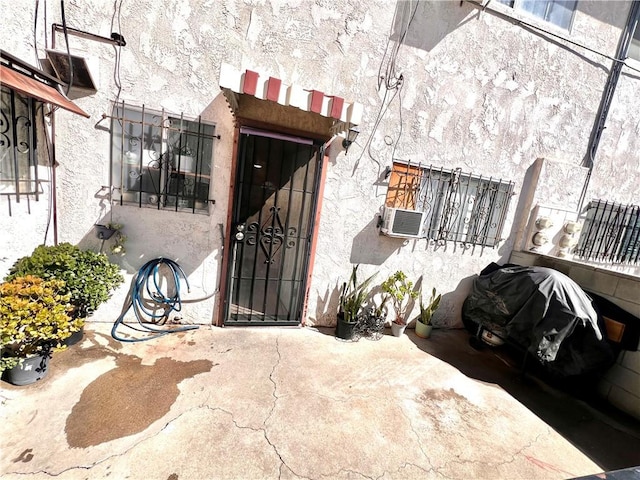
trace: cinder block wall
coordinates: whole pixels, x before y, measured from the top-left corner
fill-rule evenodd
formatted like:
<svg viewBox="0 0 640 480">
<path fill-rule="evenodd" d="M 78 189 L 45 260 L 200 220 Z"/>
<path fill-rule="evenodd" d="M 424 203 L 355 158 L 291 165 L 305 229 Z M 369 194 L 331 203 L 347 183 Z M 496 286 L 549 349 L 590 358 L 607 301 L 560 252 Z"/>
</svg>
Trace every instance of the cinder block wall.
<svg viewBox="0 0 640 480">
<path fill-rule="evenodd" d="M 604 297 L 635 316 L 640 318 L 640 278 L 587 265 L 551 257 L 525 252 L 514 252 L 511 256 L 510 262 L 515 264 L 543 266 L 555 269 L 568 276 L 585 289 Z M 615 364 L 605 375 L 598 386 L 598 390 L 612 405 L 640 420 L 640 351 L 622 351 Z"/>
</svg>

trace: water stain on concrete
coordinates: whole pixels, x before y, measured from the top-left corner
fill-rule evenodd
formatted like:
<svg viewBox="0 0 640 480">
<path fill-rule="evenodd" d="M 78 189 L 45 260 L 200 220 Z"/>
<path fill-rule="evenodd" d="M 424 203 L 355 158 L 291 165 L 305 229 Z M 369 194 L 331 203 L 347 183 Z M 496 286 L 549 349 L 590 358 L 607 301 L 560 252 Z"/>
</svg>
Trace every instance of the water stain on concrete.
<svg viewBox="0 0 640 480">
<path fill-rule="evenodd" d="M 67 419 L 65 430 L 68 444 L 72 447 L 85 448 L 140 432 L 167 413 L 179 395 L 178 382 L 197 374 L 210 371 L 213 366 L 212 361 L 202 360 L 182 362 L 168 358 L 160 358 L 152 365 L 142 365 L 140 358 L 132 355 L 117 355 L 115 368 L 103 374 L 86 387 Z"/>
<path fill-rule="evenodd" d="M 83 339 L 76 345 L 56 354 L 56 361 L 54 365 L 58 370 L 63 371 L 83 365 L 90 362 L 117 355 L 118 350 L 122 349 L 122 343 L 115 341 L 112 337 L 97 332 L 85 330 Z"/>
<path fill-rule="evenodd" d="M 441 389 L 426 389 L 417 399 L 418 403 L 422 405 L 423 417 L 430 418 L 436 431 L 444 432 L 459 429 L 461 424 L 473 425 L 479 422 L 482 425 L 487 424 L 486 415 L 466 398 L 452 389 L 447 390 Z"/>
<path fill-rule="evenodd" d="M 466 401 L 466 398 L 455 391 L 455 390 L 451 388 L 447 390 L 441 389 L 426 389 L 423 393 L 419 398 L 420 401 L 434 404 L 437 403 L 441 403 L 449 401 L 455 402 Z"/>
<path fill-rule="evenodd" d="M 17 462 L 27 463 L 31 461 L 34 456 L 31 452 L 34 450 L 31 448 L 29 448 L 20 453 L 20 455 L 16 458 L 11 461 L 14 463 L 19 463 Z"/>
</svg>

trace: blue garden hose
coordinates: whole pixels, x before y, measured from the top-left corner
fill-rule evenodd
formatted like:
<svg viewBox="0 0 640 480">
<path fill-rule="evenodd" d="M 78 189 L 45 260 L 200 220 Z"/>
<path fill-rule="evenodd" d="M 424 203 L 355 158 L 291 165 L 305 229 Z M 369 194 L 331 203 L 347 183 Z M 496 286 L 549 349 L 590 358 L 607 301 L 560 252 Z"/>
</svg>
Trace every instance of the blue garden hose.
<svg viewBox="0 0 640 480">
<path fill-rule="evenodd" d="M 112 338 L 124 342 L 137 342 L 155 339 L 167 334 L 197 329 L 198 325 L 189 325 L 171 329 L 160 329 L 152 326 L 166 321 L 172 311 L 181 312 L 182 304 L 180 297 L 180 280 L 183 278 L 189 290 L 189 284 L 186 275 L 180 266 L 175 262 L 169 259 L 160 257 L 149 261 L 140 268 L 134 280 L 131 292 L 131 297 L 127 307 L 115 321 L 111 331 Z M 173 278 L 175 293 L 169 297 L 163 292 L 159 284 L 159 270 L 161 266 L 166 266 L 171 273 L 167 278 Z M 117 328 L 122 325 L 137 331 L 151 334 L 141 338 L 126 338 L 118 336 Z M 124 317 L 132 306 L 140 328 L 123 323 Z M 163 310 L 161 314 L 153 313 L 159 309 Z M 143 316 L 148 320 L 143 324 Z"/>
</svg>

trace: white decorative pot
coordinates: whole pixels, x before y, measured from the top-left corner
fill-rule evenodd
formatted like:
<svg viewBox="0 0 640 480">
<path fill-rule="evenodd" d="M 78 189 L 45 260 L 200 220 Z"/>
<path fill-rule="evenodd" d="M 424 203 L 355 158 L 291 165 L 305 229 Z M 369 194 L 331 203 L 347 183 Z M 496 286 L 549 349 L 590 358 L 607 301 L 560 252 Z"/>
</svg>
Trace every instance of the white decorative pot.
<svg viewBox="0 0 640 480">
<path fill-rule="evenodd" d="M 396 323 L 392 323 L 391 326 L 392 335 L 396 337 L 398 337 L 402 336 L 407 326 L 406 324 L 402 325 Z"/>
</svg>

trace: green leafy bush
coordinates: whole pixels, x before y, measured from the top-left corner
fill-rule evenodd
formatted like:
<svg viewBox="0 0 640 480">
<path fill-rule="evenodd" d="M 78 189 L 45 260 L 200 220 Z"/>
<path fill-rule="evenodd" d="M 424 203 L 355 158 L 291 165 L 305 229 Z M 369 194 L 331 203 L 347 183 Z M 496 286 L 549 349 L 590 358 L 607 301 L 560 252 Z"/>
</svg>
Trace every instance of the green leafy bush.
<svg viewBox="0 0 640 480">
<path fill-rule="evenodd" d="M 72 307 L 69 302 L 71 295 L 63 293 L 66 284 L 60 280 L 45 281 L 35 276 L 16 277 L 8 282 L 0 284 L 0 349 L 2 353 L 0 364 L 0 372 L 16 366 L 21 359 L 35 354 L 48 353 L 52 350 L 64 348 L 60 342 L 82 327 L 82 319 L 72 319 L 68 314 Z"/>
<path fill-rule="evenodd" d="M 70 294 L 70 301 L 74 308 L 72 316 L 76 318 L 83 318 L 93 313 L 99 305 L 108 300 L 113 290 L 124 281 L 118 266 L 110 262 L 106 255 L 89 251 L 84 251 L 79 248 L 68 243 L 62 243 L 56 246 L 38 246 L 31 255 L 18 260 L 11 269 L 5 280 L 10 280 L 27 275 L 34 275 L 45 280 L 63 280 L 65 285 L 63 293 Z"/>
</svg>

